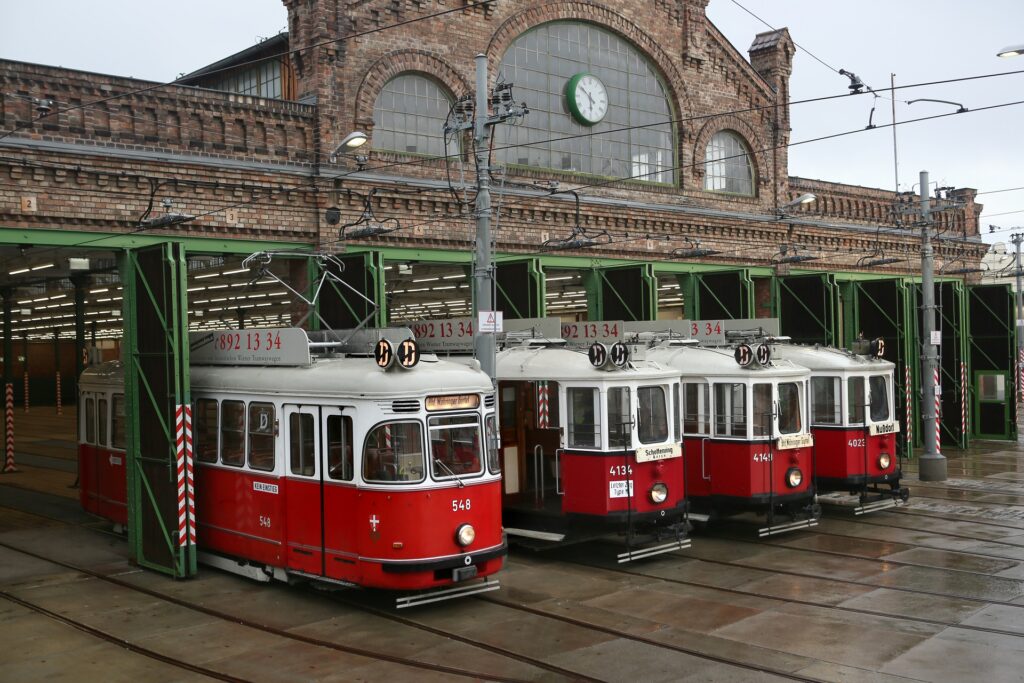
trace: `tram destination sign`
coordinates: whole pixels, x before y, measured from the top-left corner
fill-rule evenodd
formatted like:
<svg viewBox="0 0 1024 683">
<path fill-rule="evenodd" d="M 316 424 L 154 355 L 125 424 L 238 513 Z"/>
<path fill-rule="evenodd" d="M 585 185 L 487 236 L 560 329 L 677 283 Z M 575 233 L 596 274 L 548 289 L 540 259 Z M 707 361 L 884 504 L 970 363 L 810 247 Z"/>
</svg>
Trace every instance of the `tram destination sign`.
<svg viewBox="0 0 1024 683">
<path fill-rule="evenodd" d="M 811 434 L 793 434 L 791 435 L 783 435 L 778 438 L 776 445 L 776 450 L 785 450 L 805 447 L 809 447 L 813 445 L 813 438 Z"/>
<path fill-rule="evenodd" d="M 869 428 L 869 432 L 872 436 L 888 434 L 895 434 L 900 432 L 900 426 L 899 422 L 893 421 L 888 422 L 871 424 Z"/>
<path fill-rule="evenodd" d="M 682 455 L 680 443 L 673 443 L 664 445 L 639 447 L 636 451 L 635 458 L 637 463 L 678 458 Z"/>
<path fill-rule="evenodd" d="M 311 363 L 308 337 L 303 329 L 297 328 L 253 328 L 240 330 L 232 329 L 189 332 L 190 362 L 202 365 L 266 365 L 307 366 Z"/>
</svg>

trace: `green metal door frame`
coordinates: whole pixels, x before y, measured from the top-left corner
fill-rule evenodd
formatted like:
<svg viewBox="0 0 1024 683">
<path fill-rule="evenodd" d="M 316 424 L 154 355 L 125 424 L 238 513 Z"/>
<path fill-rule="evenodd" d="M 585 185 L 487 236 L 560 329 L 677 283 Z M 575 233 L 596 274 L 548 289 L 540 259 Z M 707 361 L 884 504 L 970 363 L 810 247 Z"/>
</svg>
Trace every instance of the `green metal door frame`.
<svg viewBox="0 0 1024 683">
<path fill-rule="evenodd" d="M 686 317 L 690 319 L 718 318 L 727 319 L 738 319 L 754 317 L 754 289 L 750 269 L 742 268 L 729 270 L 701 271 L 676 274 L 683 297 Z M 708 282 L 734 277 L 739 281 L 735 284 L 739 290 L 735 302 L 724 300 L 719 291 L 725 282 Z"/>
<path fill-rule="evenodd" d="M 181 578 L 196 574 L 195 519 L 190 420 L 191 410 L 187 316 L 187 268 L 183 244 L 167 242 L 154 246 L 127 250 L 119 258 L 123 286 L 125 382 L 129 543 L 133 559 L 140 565 Z"/>
<path fill-rule="evenodd" d="M 778 276 L 772 280 L 771 301 L 772 315 L 780 319 L 781 332 L 796 339 L 812 340 L 827 345 L 836 345 L 840 337 L 838 321 L 839 291 L 834 273 L 807 273 L 794 275 Z M 788 327 L 789 323 L 783 309 L 783 295 L 788 295 L 786 300 L 791 301 L 811 319 L 817 326 L 820 336 L 812 337 L 796 334 Z M 817 312 L 806 303 L 790 285 L 788 281 L 812 281 L 819 278 L 822 284 L 825 310 Z"/>
<path fill-rule="evenodd" d="M 600 320 L 608 317 L 639 321 L 657 319 L 657 278 L 651 263 L 626 266 L 599 268 L 584 277 L 588 298 L 588 316 L 592 319 Z M 622 291 L 622 283 L 617 284 L 611 280 L 628 271 L 635 271 L 639 279 L 632 284 L 639 288 L 639 307 L 635 307 L 627 300 L 631 294 Z M 625 315 L 619 316 L 617 311 L 610 314 L 608 310 L 608 302 L 614 302 Z"/>
<path fill-rule="evenodd" d="M 496 308 L 503 310 L 505 319 L 520 318 L 537 318 L 546 316 L 546 284 L 543 266 L 540 259 L 536 257 L 503 260 L 495 263 Z M 514 275 L 514 269 L 525 269 L 526 285 L 522 293 L 517 293 L 513 284 L 506 281 L 503 287 L 503 280 Z"/>
<path fill-rule="evenodd" d="M 353 294 L 348 288 L 329 278 L 324 281 L 318 298 L 315 303 L 317 315 L 313 317 L 326 322 L 333 328 L 344 328 L 355 327 L 370 315 L 365 327 L 384 327 L 387 323 L 387 305 L 385 289 L 383 252 L 371 250 L 340 255 L 335 258 L 345 265 L 344 272 L 338 272 L 329 261 L 325 267 L 332 268 L 333 274 L 376 305 L 376 311 L 371 310 L 371 303 Z M 315 272 L 310 279 L 311 286 L 315 288 L 319 282 L 321 275 Z"/>
<path fill-rule="evenodd" d="M 1007 440 L 1011 439 L 1011 427 L 1015 422 L 1011 417 L 1011 397 L 1014 393 L 1014 384 L 1011 373 L 999 370 L 976 370 L 972 376 L 973 384 L 977 389 L 973 394 L 972 407 L 973 418 L 971 425 L 972 436 L 985 439 Z M 1003 403 L 1003 421 L 1004 429 L 1002 433 L 991 433 L 983 432 L 981 428 L 982 405 L 988 403 Z M 1001 378 L 1004 389 L 1004 401 L 988 401 L 983 398 L 980 390 L 983 376 L 993 376 Z"/>
<path fill-rule="evenodd" d="M 1013 417 L 1016 413 L 1016 392 L 1012 389 L 1008 392 L 1007 403 L 1013 411 L 1009 416 L 1002 436 L 981 432 L 980 405 L 980 385 L 976 379 L 983 373 L 1003 373 L 1012 378 L 1015 370 L 1016 343 L 1015 306 L 1011 285 L 968 285 L 966 301 L 968 356 L 971 373 L 972 412 L 970 422 L 971 436 L 986 438 L 1016 438 L 1016 421 Z"/>
</svg>

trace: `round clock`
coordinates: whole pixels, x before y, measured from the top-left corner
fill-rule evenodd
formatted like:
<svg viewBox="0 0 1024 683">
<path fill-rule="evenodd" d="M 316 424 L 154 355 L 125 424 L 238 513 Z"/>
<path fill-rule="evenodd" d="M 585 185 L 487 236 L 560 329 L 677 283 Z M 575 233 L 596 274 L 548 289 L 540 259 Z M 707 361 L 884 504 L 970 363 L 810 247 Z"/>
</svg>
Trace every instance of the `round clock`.
<svg viewBox="0 0 1024 683">
<path fill-rule="evenodd" d="M 592 126 L 601 121 L 608 112 L 608 96 L 605 86 L 596 76 L 586 73 L 579 73 L 570 78 L 567 84 L 565 94 L 568 108 L 573 118 L 583 125 Z"/>
</svg>

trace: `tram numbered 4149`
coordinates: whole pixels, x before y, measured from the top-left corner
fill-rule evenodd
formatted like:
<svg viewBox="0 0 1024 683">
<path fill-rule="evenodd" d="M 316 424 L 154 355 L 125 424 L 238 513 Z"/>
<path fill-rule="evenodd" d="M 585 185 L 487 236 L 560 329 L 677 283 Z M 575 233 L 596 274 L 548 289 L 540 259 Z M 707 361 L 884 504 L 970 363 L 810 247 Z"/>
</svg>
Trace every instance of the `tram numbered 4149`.
<svg viewBox="0 0 1024 683">
<path fill-rule="evenodd" d="M 421 353 L 409 330 L 379 330 L 353 336 L 346 346 L 332 342 L 342 334 L 311 340 L 304 330 L 292 329 L 193 333 L 191 375 L 195 470 L 195 528 L 200 560 L 261 580 L 307 580 L 412 593 L 398 599 L 400 608 L 498 588 L 493 576 L 502 566 L 508 550 L 501 524 L 501 485 L 493 393 L 489 378 L 478 369 Z M 127 523 L 125 456 L 124 372 L 119 362 L 90 367 L 81 375 L 79 459 L 82 503 L 86 510 L 122 524 Z M 249 335 L 259 335 L 261 349 L 247 346 Z"/>
</svg>

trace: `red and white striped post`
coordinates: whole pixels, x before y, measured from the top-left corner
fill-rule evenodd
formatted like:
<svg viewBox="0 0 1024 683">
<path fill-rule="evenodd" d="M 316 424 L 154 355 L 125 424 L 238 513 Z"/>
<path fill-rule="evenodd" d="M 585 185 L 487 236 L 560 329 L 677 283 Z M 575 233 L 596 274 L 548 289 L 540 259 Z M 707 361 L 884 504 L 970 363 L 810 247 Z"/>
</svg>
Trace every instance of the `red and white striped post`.
<svg viewBox="0 0 1024 683">
<path fill-rule="evenodd" d="M 61 375 L 59 369 L 55 374 L 56 384 L 56 413 L 58 416 L 62 415 L 61 383 Z"/>
<path fill-rule="evenodd" d="M 14 454 L 14 414 L 13 383 L 6 383 L 5 388 L 5 422 L 6 444 L 6 456 L 3 472 L 7 473 L 19 471 L 15 465 Z"/>
<path fill-rule="evenodd" d="M 966 437 L 968 430 L 968 413 L 967 406 L 968 396 L 966 362 L 961 360 L 961 427 L 962 445 L 966 446 Z"/>
<path fill-rule="evenodd" d="M 936 368 L 933 375 L 935 391 L 934 394 L 935 425 L 936 449 L 936 454 L 941 454 L 941 399 L 940 370 Z"/>
<path fill-rule="evenodd" d="M 29 412 L 29 377 L 28 372 L 26 367 L 23 378 L 24 378 L 24 412 L 27 413 Z"/>
<path fill-rule="evenodd" d="M 911 370 L 908 363 L 905 367 L 905 429 L 907 444 L 909 448 L 913 443 L 913 406 Z"/>
<path fill-rule="evenodd" d="M 1024 403 L 1024 347 L 1019 352 L 1018 361 L 1017 384 L 1017 399 L 1019 403 Z"/>
<path fill-rule="evenodd" d="M 537 384 L 537 400 L 538 404 L 537 425 L 538 429 L 545 429 L 549 428 L 550 421 L 549 412 L 549 389 L 547 381 L 539 381 Z"/>
<path fill-rule="evenodd" d="M 176 445 L 178 500 L 178 522 L 179 546 L 184 547 L 188 543 L 196 544 L 193 466 L 192 419 L 191 405 L 178 405 L 176 411 Z"/>
</svg>

